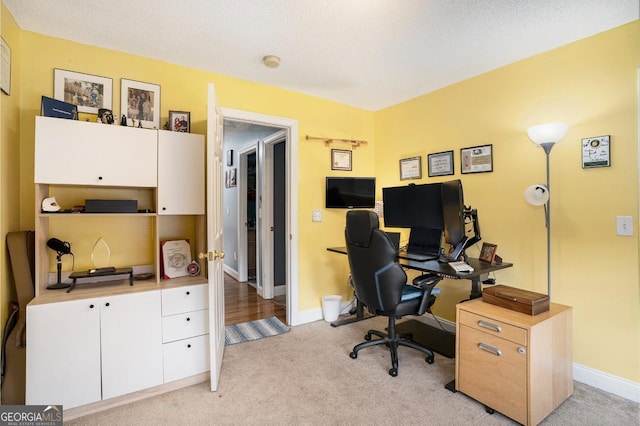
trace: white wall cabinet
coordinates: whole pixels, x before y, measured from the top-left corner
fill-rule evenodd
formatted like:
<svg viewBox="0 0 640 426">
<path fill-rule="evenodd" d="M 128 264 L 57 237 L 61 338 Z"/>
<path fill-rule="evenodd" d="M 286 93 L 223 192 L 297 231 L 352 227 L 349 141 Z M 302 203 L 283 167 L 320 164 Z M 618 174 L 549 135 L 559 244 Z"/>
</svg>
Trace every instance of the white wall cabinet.
<svg viewBox="0 0 640 426">
<path fill-rule="evenodd" d="M 147 291 L 138 293 L 27 306 L 28 325 L 27 342 L 27 373 L 26 404 L 62 404 L 66 409 L 125 394 L 163 383 L 161 341 L 162 337 L 160 291 Z"/>
<path fill-rule="evenodd" d="M 36 117 L 35 150 L 35 183 L 81 185 L 121 186 L 134 187 L 155 187 L 157 183 L 157 131 L 127 127 L 45 117 Z"/>
<path fill-rule="evenodd" d="M 158 135 L 158 215 L 205 215 L 205 188 L 204 163 L 205 159 L 204 144 L 204 139 L 203 135 L 167 131 L 161 130 Z"/>
</svg>

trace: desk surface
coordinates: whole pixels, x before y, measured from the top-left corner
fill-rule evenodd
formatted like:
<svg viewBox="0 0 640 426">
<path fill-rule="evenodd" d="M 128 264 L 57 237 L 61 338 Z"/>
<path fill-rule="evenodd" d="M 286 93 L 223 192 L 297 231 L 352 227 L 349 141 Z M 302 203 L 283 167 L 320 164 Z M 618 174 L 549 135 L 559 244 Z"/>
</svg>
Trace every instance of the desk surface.
<svg viewBox="0 0 640 426">
<path fill-rule="evenodd" d="M 499 270 L 512 267 L 512 263 L 503 262 L 500 264 L 490 264 L 475 258 L 468 258 L 467 263 L 473 267 L 475 271 L 468 273 L 458 273 L 450 266 L 446 263 L 437 260 L 419 261 L 411 260 L 402 258 L 398 258 L 398 263 L 407 268 L 423 272 L 433 273 L 439 276 L 452 279 L 466 279 L 477 280 L 483 275 Z M 331 247 L 326 250 L 342 254 L 347 254 L 346 247 Z"/>
</svg>

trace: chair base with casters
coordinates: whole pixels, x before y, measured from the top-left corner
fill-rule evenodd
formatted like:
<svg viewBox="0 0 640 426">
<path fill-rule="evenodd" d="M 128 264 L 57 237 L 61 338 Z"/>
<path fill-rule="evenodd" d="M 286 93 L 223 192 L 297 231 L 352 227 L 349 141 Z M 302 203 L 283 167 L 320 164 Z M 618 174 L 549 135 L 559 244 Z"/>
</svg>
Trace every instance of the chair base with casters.
<svg viewBox="0 0 640 426">
<path fill-rule="evenodd" d="M 429 364 L 433 364 L 435 360 L 433 351 L 427 347 L 413 341 L 411 333 L 404 333 L 398 334 L 396 331 L 396 320 L 402 318 L 400 316 L 389 315 L 388 321 L 387 333 L 377 330 L 368 330 L 364 337 L 365 341 L 355 346 L 350 354 L 351 359 L 356 359 L 360 350 L 379 345 L 385 345 L 390 349 L 391 367 L 388 374 L 395 378 L 398 374 L 398 347 L 403 346 L 415 349 L 420 351 L 427 355 L 425 361 Z M 409 287 L 421 287 L 420 299 L 412 297 L 427 307 L 423 312 L 430 312 L 430 308 L 435 301 L 435 296 L 431 295 L 431 291 L 442 279 L 433 275 L 424 275 L 414 279 L 414 286 L 406 286 Z M 377 336 L 377 339 L 372 340 L 372 336 Z"/>
</svg>

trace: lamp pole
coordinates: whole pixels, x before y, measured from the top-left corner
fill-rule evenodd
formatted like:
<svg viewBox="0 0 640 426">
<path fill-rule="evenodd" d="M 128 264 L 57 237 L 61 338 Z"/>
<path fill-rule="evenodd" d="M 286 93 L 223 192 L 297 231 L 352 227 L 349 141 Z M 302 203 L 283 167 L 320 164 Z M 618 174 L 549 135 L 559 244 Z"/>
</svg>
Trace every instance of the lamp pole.
<svg viewBox="0 0 640 426">
<path fill-rule="evenodd" d="M 551 248 L 550 243 L 550 201 L 551 197 L 549 197 L 545 205 L 545 223 L 547 230 L 547 273 L 548 291 L 547 293 L 550 300 L 551 298 L 551 267 L 550 252 Z M 539 144 L 543 147 L 546 155 L 546 185 L 550 195 L 550 152 L 555 143 L 553 142 Z"/>
</svg>

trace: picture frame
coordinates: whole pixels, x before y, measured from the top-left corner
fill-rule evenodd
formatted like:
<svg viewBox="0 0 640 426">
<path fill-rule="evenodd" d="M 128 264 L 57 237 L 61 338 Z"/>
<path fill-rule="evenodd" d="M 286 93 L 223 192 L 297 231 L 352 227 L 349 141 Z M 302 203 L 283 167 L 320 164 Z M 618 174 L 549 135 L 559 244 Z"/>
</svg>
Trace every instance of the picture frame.
<svg viewBox="0 0 640 426">
<path fill-rule="evenodd" d="M 497 244 L 488 243 L 484 242 L 480 253 L 479 260 L 488 263 L 492 264 L 496 256 L 497 248 Z"/>
<path fill-rule="evenodd" d="M 603 167 L 607 167 L 611 166 L 610 153 L 610 135 L 604 135 L 606 136 L 601 136 L 582 139 L 581 143 L 582 151 L 582 169 Z"/>
<path fill-rule="evenodd" d="M 400 167 L 400 180 L 421 179 L 422 177 L 421 156 L 418 156 L 402 159 L 401 159 L 399 163 Z"/>
<path fill-rule="evenodd" d="M 184 111 L 173 111 L 169 110 L 169 126 L 171 131 L 180 132 L 190 133 L 190 112 Z"/>
<path fill-rule="evenodd" d="M 11 48 L 1 35 L 0 38 L 0 90 L 9 96 L 11 93 Z"/>
<path fill-rule="evenodd" d="M 226 165 L 228 166 L 232 166 L 233 164 L 233 150 L 227 150 L 226 153 Z"/>
<path fill-rule="evenodd" d="M 237 171 L 236 167 L 231 169 L 225 171 L 225 187 L 227 188 L 236 187 L 237 185 Z"/>
<path fill-rule="evenodd" d="M 331 151 L 331 169 L 335 170 L 352 171 L 352 151 L 349 150 L 333 149 Z"/>
<path fill-rule="evenodd" d="M 156 129 L 160 129 L 160 85 L 148 83 L 122 78 L 121 81 L 121 113 L 126 119 L 127 126 Z"/>
<path fill-rule="evenodd" d="M 493 157 L 492 144 L 488 144 L 473 147 L 463 148 L 460 150 L 461 160 L 461 174 L 475 173 L 493 172 Z"/>
<path fill-rule="evenodd" d="M 453 150 L 448 151 L 440 152 L 438 153 L 428 154 L 428 177 L 454 175 L 454 161 Z"/>
<path fill-rule="evenodd" d="M 55 68 L 54 71 L 54 99 L 69 103 L 77 106 L 79 112 L 93 114 L 98 114 L 99 109 L 108 109 L 112 110 L 113 86 L 113 82 L 111 78 L 60 69 Z"/>
</svg>

